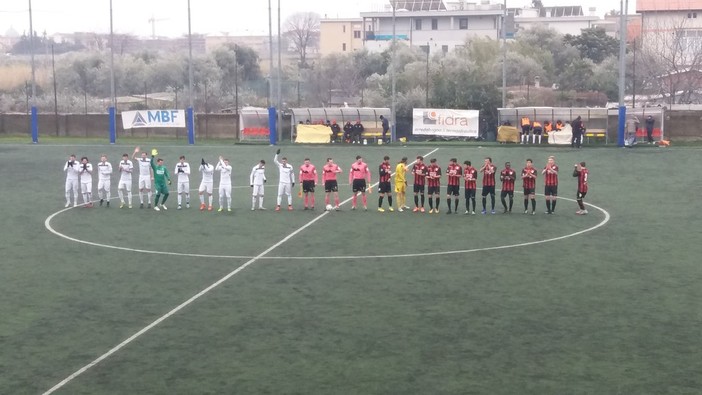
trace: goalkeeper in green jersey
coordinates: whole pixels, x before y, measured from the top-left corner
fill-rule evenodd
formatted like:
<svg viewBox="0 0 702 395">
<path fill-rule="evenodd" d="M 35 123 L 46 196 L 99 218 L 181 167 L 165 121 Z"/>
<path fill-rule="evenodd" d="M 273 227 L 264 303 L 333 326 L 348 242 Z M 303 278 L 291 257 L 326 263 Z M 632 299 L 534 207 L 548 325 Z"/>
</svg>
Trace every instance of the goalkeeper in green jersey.
<svg viewBox="0 0 702 395">
<path fill-rule="evenodd" d="M 156 192 L 154 206 L 154 210 L 158 211 L 163 210 L 168 210 L 164 203 L 168 200 L 169 192 L 167 185 L 171 185 L 171 180 L 167 169 L 163 164 L 163 159 L 160 158 L 156 160 L 155 157 L 158 153 L 156 149 L 152 149 L 151 166 L 153 170 L 155 188 Z M 159 209 L 159 200 L 162 194 L 163 198 Z"/>
</svg>

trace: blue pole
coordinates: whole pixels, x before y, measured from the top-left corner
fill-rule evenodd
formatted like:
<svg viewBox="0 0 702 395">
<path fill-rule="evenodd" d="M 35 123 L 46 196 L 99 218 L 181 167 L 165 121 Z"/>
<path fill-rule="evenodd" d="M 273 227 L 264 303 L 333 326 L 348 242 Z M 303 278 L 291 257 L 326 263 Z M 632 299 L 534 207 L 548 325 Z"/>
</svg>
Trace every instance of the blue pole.
<svg viewBox="0 0 702 395">
<path fill-rule="evenodd" d="M 186 110 L 187 125 L 188 131 L 188 144 L 193 146 L 195 142 L 194 137 L 194 115 L 193 108 L 189 106 Z"/>
<path fill-rule="evenodd" d="M 109 116 L 109 134 L 110 144 L 115 144 L 116 140 L 116 116 L 115 107 L 111 106 L 108 108 Z"/>
<path fill-rule="evenodd" d="M 275 107 L 269 107 L 268 111 L 269 113 L 269 139 L 271 145 L 276 145 L 277 141 L 277 112 Z"/>
<path fill-rule="evenodd" d="M 38 144 L 38 116 L 37 107 L 32 105 L 31 110 L 31 129 L 32 143 L 36 144 L 37 142 Z"/>
<path fill-rule="evenodd" d="M 618 123 L 618 136 L 617 143 L 619 147 L 625 147 L 625 133 L 626 111 L 626 106 L 619 106 Z"/>
</svg>

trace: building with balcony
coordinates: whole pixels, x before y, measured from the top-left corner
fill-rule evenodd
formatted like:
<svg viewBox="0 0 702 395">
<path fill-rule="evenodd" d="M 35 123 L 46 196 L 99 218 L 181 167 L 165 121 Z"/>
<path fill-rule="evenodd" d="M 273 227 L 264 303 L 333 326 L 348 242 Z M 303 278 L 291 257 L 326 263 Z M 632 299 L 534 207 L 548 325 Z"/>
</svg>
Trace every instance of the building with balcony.
<svg viewBox="0 0 702 395">
<path fill-rule="evenodd" d="M 442 0 L 397 0 L 395 15 L 395 39 L 408 45 L 430 50 L 430 54 L 452 51 L 465 45 L 466 40 L 473 37 L 483 37 L 497 40 L 500 36 L 501 19 L 503 15 L 502 4 L 491 4 L 486 0 L 482 0 L 478 3 L 464 1 L 456 2 L 446 2 Z M 388 49 L 393 38 L 392 6 L 389 2 L 383 11 L 361 12 L 362 24 L 365 28 L 363 32 L 363 47 L 372 52 L 380 52 Z"/>
<path fill-rule="evenodd" d="M 579 35 L 583 29 L 593 28 L 600 18 L 594 14 L 596 10 L 592 8 L 589 15 L 585 15 L 581 6 L 556 6 L 536 8 L 532 7 L 516 8 L 508 8 L 508 14 L 514 18 L 515 29 L 517 35 L 519 30 L 527 30 L 535 26 L 541 26 L 556 30 L 558 33 L 563 34 Z"/>
</svg>

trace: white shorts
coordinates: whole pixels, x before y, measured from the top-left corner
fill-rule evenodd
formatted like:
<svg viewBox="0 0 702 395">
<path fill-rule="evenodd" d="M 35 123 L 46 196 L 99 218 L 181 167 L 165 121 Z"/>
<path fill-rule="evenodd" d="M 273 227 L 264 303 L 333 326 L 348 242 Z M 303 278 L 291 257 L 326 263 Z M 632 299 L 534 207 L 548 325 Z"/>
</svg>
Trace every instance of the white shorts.
<svg viewBox="0 0 702 395">
<path fill-rule="evenodd" d="M 223 185 L 225 186 L 220 185 L 219 188 L 219 196 L 230 197 L 231 197 L 231 189 L 232 189 L 231 185 Z"/>
<path fill-rule="evenodd" d="M 131 192 L 132 188 L 132 184 L 131 180 L 121 180 L 121 178 L 118 184 L 118 190 L 126 190 L 127 192 Z"/>
<path fill-rule="evenodd" d="M 285 195 L 292 196 L 292 192 L 291 194 L 292 187 L 290 183 L 279 183 L 278 190 L 278 195 L 280 196 Z"/>
<path fill-rule="evenodd" d="M 150 176 L 141 176 L 139 177 L 138 188 L 141 190 L 151 190 L 151 180 Z"/>
<path fill-rule="evenodd" d="M 75 179 L 76 180 L 68 180 L 67 178 L 65 185 L 65 190 L 66 192 L 75 191 L 77 192 L 80 186 L 79 180 Z"/>
<path fill-rule="evenodd" d="M 81 185 L 81 193 L 92 193 L 92 181 L 88 181 L 90 182 L 82 182 Z"/>
<path fill-rule="evenodd" d="M 213 183 L 211 182 L 206 182 L 208 183 L 202 182 L 201 183 L 198 190 L 201 193 L 205 192 L 211 195 L 212 195 L 213 191 Z"/>
<path fill-rule="evenodd" d="M 253 188 L 252 189 L 252 195 L 255 196 L 263 196 L 264 194 L 264 186 L 263 184 L 259 185 L 254 184 Z"/>
<path fill-rule="evenodd" d="M 107 191 L 109 191 L 111 187 L 111 180 L 99 180 L 98 183 L 98 191 L 102 190 Z"/>
<path fill-rule="evenodd" d="M 184 193 L 188 194 L 190 189 L 189 182 L 179 182 L 177 186 L 177 193 L 179 194 Z"/>
</svg>

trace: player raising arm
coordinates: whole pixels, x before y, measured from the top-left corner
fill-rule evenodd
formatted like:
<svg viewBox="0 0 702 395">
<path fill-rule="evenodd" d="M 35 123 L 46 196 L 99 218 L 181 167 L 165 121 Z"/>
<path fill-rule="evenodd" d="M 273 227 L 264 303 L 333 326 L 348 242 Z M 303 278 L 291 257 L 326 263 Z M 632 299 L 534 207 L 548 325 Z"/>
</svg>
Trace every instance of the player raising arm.
<svg viewBox="0 0 702 395">
<path fill-rule="evenodd" d="M 574 169 L 573 176 L 578 178 L 578 185 L 576 199 L 580 209 L 575 213 L 579 215 L 584 215 L 588 214 L 588 212 L 584 205 L 583 200 L 586 195 L 588 191 L 588 178 L 589 172 L 587 168 L 585 162 L 581 162 L 576 164 Z"/>
<path fill-rule="evenodd" d="M 232 211 L 231 207 L 231 203 L 232 199 L 231 194 L 232 187 L 231 182 L 232 167 L 230 164 L 228 159 L 225 159 L 221 156 L 219 156 L 219 160 L 216 166 L 215 170 L 220 171 L 220 179 L 218 195 L 219 195 L 219 207 L 218 212 L 222 212 L 224 208 L 224 203 L 226 198 L 227 207 L 227 211 L 230 212 Z"/>
<path fill-rule="evenodd" d="M 213 210 L 213 177 L 215 169 L 212 165 L 206 162 L 204 158 L 201 158 L 201 164 L 199 170 L 202 176 L 201 182 L 199 187 L 200 211 L 204 211 L 206 207 L 208 212 Z M 206 206 L 205 201 L 205 192 L 208 196 L 208 205 Z"/>
<path fill-rule="evenodd" d="M 154 210 L 158 211 L 163 210 L 168 210 L 164 203 L 168 200 L 169 192 L 167 185 L 171 185 L 171 181 L 169 173 L 167 169 L 164 165 L 164 161 L 160 158 L 156 159 L 155 156 L 159 154 L 156 149 L 152 149 L 151 165 L 154 176 L 154 182 L 156 193 L 154 204 Z M 159 209 L 159 200 L 162 195 L 163 198 Z"/>
<path fill-rule="evenodd" d="M 63 169 L 66 174 L 65 193 L 66 202 L 65 207 L 69 207 L 71 203 L 71 191 L 73 195 L 73 207 L 77 207 L 78 203 L 79 187 L 80 182 L 79 180 L 81 172 L 81 166 L 76 160 L 75 154 L 71 154 L 65 164 Z"/>
<path fill-rule="evenodd" d="M 291 190 L 295 183 L 293 167 L 287 163 L 287 158 L 283 157 L 281 161 L 277 160 L 280 153 L 280 149 L 278 149 L 274 157 L 274 161 L 279 169 L 279 181 L 278 190 L 276 211 L 280 211 L 280 207 L 283 195 L 287 195 L 288 205 L 288 210 L 293 211 L 292 202 Z"/>
<path fill-rule="evenodd" d="M 148 208 L 151 208 L 152 191 L 151 186 L 152 177 L 151 172 L 151 164 L 146 152 L 141 152 L 140 158 L 136 159 L 136 155 L 140 152 L 140 147 L 136 146 L 132 158 L 132 159 L 136 160 L 139 166 L 139 179 L 138 183 L 140 203 L 140 208 L 144 209 L 144 195 L 146 195 L 147 199 Z"/>
</svg>

